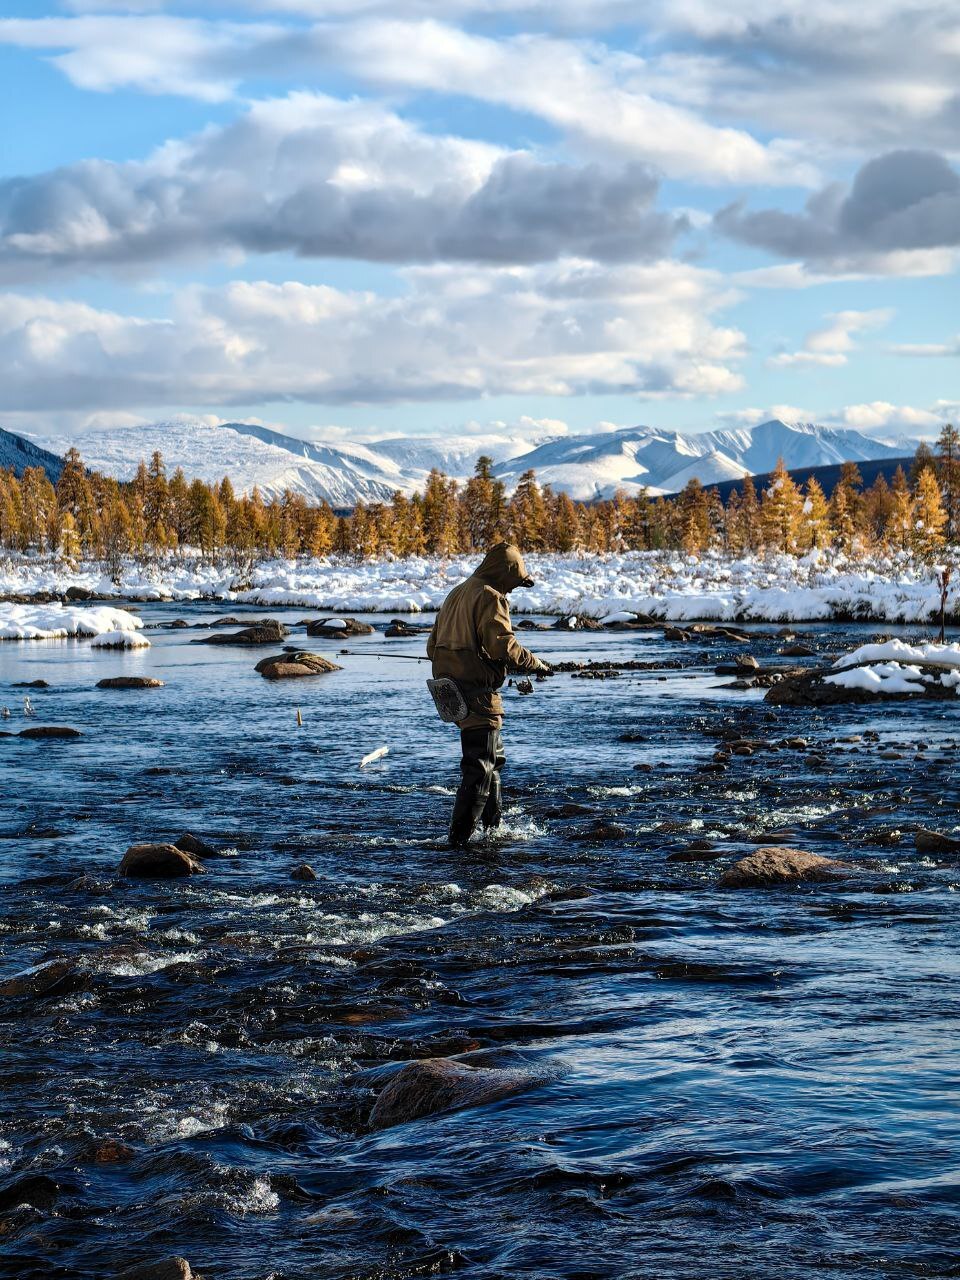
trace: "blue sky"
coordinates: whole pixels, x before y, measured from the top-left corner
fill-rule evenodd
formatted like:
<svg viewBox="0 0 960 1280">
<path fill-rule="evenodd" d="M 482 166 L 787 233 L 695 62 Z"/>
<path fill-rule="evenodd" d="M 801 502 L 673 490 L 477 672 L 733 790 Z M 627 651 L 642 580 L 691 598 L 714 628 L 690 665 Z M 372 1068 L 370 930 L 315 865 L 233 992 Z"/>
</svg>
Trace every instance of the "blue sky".
<svg viewBox="0 0 960 1280">
<path fill-rule="evenodd" d="M 85 428 L 193 414 L 250 419 L 324 439 L 522 429 L 589 430 L 604 422 L 705 429 L 780 416 L 840 423 L 881 435 L 930 435 L 957 411 L 958 330 L 954 304 L 960 230 L 958 168 L 960 4 L 774 0 L 551 0 L 241 0 L 202 4 L 184 0 L 7 0 L 0 23 L 0 349 L 0 425 L 81 439 Z"/>
</svg>

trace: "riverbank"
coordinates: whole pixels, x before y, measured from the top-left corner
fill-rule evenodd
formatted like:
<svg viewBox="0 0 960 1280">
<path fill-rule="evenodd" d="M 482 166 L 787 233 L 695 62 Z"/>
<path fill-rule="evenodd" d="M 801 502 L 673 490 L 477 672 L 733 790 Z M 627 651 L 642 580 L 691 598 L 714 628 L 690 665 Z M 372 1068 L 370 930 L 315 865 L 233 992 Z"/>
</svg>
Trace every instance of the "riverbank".
<svg viewBox="0 0 960 1280">
<path fill-rule="evenodd" d="M 530 555 L 527 559 L 537 585 L 512 595 L 515 612 L 560 617 L 579 614 L 610 621 L 638 616 L 667 621 L 781 622 L 826 621 L 929 622 L 937 618 L 941 599 L 934 568 L 907 557 L 882 556 L 852 560 L 838 554 L 813 553 L 801 558 L 778 556 L 735 558 L 718 554 L 690 557 L 676 553 L 632 552 L 606 555 Z M 97 600 L 108 601 L 213 601 L 269 607 L 294 607 L 339 613 L 413 613 L 435 610 L 451 587 L 475 568 L 478 557 L 421 557 L 364 564 L 342 558 L 268 561 L 242 573 L 233 564 L 208 562 L 197 557 L 171 558 L 151 564 L 128 563 L 114 580 L 98 562 L 70 568 L 49 560 L 25 557 L 0 563 L 0 601 L 14 602 Z M 960 574 L 948 597 L 947 618 L 960 621 Z"/>
</svg>

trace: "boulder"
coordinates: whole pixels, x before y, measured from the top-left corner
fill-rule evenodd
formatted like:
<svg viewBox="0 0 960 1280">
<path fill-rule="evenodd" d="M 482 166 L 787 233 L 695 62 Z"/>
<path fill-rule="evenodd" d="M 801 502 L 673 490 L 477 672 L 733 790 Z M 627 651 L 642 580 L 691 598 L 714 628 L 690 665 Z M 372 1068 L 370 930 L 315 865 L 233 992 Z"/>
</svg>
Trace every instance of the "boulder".
<svg viewBox="0 0 960 1280">
<path fill-rule="evenodd" d="M 750 888 L 804 882 L 820 882 L 832 880 L 844 869 L 845 864 L 800 850 L 778 847 L 761 847 L 736 863 L 721 876 L 719 881 L 720 887 L 733 888 Z"/>
<path fill-rule="evenodd" d="M 734 664 L 738 669 L 753 670 L 760 670 L 760 664 L 757 658 L 751 654 L 737 655 L 734 660 Z"/>
<path fill-rule="evenodd" d="M 135 1153 L 134 1149 L 126 1144 L 116 1139 L 108 1138 L 94 1141 L 89 1148 L 89 1155 L 95 1164 L 113 1164 L 126 1162 L 134 1157 Z"/>
<path fill-rule="evenodd" d="M 164 682 L 156 678 L 144 676 L 120 676 L 101 679 L 97 683 L 96 688 L 113 689 L 133 689 L 156 688 L 164 687 Z"/>
<path fill-rule="evenodd" d="M 9 998 L 36 998 L 59 995 L 76 985 L 80 973 L 76 962 L 64 959 L 50 961 L 15 975 L 0 983 L 0 997 Z"/>
<path fill-rule="evenodd" d="M 577 630 L 598 631 L 603 629 L 603 623 L 596 618 L 586 615 L 574 614 L 560 617 L 553 625 L 553 629 L 564 630 Z"/>
<path fill-rule="evenodd" d="M 177 1255 L 159 1260 L 135 1265 L 115 1274 L 115 1280 L 194 1280 L 194 1274 L 188 1261 Z"/>
<path fill-rule="evenodd" d="M 931 853 L 954 852 L 960 851 L 960 840 L 926 828 L 921 828 L 916 831 L 914 838 L 915 849 L 919 853 Z"/>
<path fill-rule="evenodd" d="M 370 1129 L 380 1130 L 429 1116 L 494 1102 L 536 1086 L 543 1080 L 524 1070 L 479 1067 L 447 1058 L 412 1061 L 398 1071 L 379 1094 L 369 1117 Z"/>
<path fill-rule="evenodd" d="M 174 847 L 196 858 L 213 857 L 218 857 L 218 850 L 207 842 L 189 832 L 180 836 L 174 843 Z"/>
<path fill-rule="evenodd" d="M 810 657 L 817 656 L 817 650 L 807 645 L 800 643 L 794 643 L 781 648 L 778 652 L 780 656 L 791 657 Z"/>
<path fill-rule="evenodd" d="M 953 700 L 958 696 L 958 686 L 942 683 L 944 668 L 919 660 L 908 664 L 920 671 L 911 673 L 910 682 L 916 689 L 889 691 L 882 686 L 875 688 L 864 688 L 837 683 L 830 679 L 840 674 L 840 670 L 834 667 L 797 669 L 784 675 L 765 695 L 765 701 L 786 706 L 820 706 L 904 701 L 914 699 Z M 855 672 L 858 666 L 871 666 L 870 662 L 844 668 L 844 672 Z"/>
<path fill-rule="evenodd" d="M 374 630 L 373 626 L 353 618 L 343 619 L 319 619 L 308 622 L 306 629 L 306 634 L 311 637 L 320 637 L 344 639 L 354 635 L 372 634 Z"/>
<path fill-rule="evenodd" d="M 157 843 L 142 843 L 131 846 L 126 852 L 117 870 L 121 876 L 164 879 L 185 876 L 202 872 L 204 868 L 191 854 L 171 844 Z"/>
<path fill-rule="evenodd" d="M 31 681 L 16 682 L 10 687 L 17 688 L 24 688 L 28 689 L 47 688 L 51 687 L 45 679 L 36 679 Z"/>
<path fill-rule="evenodd" d="M 317 874 L 310 865 L 306 863 L 302 863 L 295 868 L 291 873 L 291 879 L 298 881 L 310 882 L 319 880 Z"/>
<path fill-rule="evenodd" d="M 422 634 L 421 629 L 415 627 L 401 619 L 392 619 L 384 633 L 387 638 L 414 638 Z"/>
<path fill-rule="evenodd" d="M 50 1210 L 60 1197 L 64 1187 L 53 1178 L 42 1173 L 16 1175 L 0 1187 L 0 1210 L 12 1209 L 22 1205 L 28 1205 L 41 1210 Z"/>
<path fill-rule="evenodd" d="M 585 841 L 606 842 L 625 838 L 628 834 L 627 830 L 617 824 L 601 818 L 594 821 L 589 827 L 575 835 L 574 839 Z"/>
<path fill-rule="evenodd" d="M 341 670 L 339 666 L 323 656 L 308 652 L 295 652 L 278 654 L 264 659 L 257 663 L 255 669 L 266 679 L 273 680 L 311 676 Z"/>
<path fill-rule="evenodd" d="M 71 727 L 48 725 L 38 725 L 20 731 L 18 736 L 27 739 L 73 739 L 81 736 L 81 732 Z"/>
<path fill-rule="evenodd" d="M 690 641 L 691 635 L 682 629 L 675 627 L 665 627 L 663 632 L 665 640 L 672 641 Z"/>
<path fill-rule="evenodd" d="M 287 628 L 277 620 L 265 619 L 256 624 L 234 632 L 221 633 L 196 639 L 191 643 L 222 645 L 251 646 L 275 643 L 285 638 L 288 634 Z"/>
</svg>

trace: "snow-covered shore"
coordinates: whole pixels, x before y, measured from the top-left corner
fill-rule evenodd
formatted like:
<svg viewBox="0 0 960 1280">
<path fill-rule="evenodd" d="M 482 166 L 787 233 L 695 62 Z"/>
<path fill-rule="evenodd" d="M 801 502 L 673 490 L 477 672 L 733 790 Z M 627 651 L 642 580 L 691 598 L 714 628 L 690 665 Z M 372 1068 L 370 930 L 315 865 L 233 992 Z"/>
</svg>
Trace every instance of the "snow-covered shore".
<svg viewBox="0 0 960 1280">
<path fill-rule="evenodd" d="M 939 610 L 939 592 L 932 569 L 905 559 L 878 558 L 854 561 L 817 552 L 800 559 L 787 556 L 730 558 L 715 554 L 694 558 L 675 553 L 630 552 L 605 555 L 531 555 L 526 559 L 537 585 L 511 595 L 514 612 L 560 616 L 579 612 L 600 618 L 637 613 L 669 621 L 701 620 L 781 622 L 843 618 L 897 622 L 929 622 Z M 278 559 L 258 565 L 242 582 L 232 566 L 170 559 L 152 566 L 127 565 L 118 585 L 95 564 L 72 570 L 51 562 L 25 558 L 0 563 L 0 596 L 64 595 L 71 586 L 99 597 L 136 600 L 213 600 L 341 613 L 379 612 L 412 613 L 436 609 L 452 585 L 474 570 L 477 556 L 444 559 L 424 557 L 364 563 L 338 558 L 292 561 Z M 948 599 L 948 615 L 960 617 L 960 579 Z"/>
<path fill-rule="evenodd" d="M 72 637 L 94 639 L 94 644 L 103 647 L 105 641 L 111 640 L 110 647 L 149 647 L 149 642 L 137 632 L 144 625 L 140 618 L 128 611 L 108 606 L 69 606 L 54 602 L 34 605 L 0 603 L 0 640 L 56 639 Z"/>
</svg>

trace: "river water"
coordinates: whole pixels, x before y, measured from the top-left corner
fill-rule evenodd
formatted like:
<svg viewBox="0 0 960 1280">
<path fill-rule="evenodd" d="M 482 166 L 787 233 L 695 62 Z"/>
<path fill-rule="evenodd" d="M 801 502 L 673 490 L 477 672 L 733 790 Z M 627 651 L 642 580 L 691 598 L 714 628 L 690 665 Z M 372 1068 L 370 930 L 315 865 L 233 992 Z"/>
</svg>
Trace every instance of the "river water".
<svg viewBox="0 0 960 1280">
<path fill-rule="evenodd" d="M 730 689 L 711 670 L 743 647 L 728 641 L 666 642 L 661 633 L 531 634 L 529 644 L 545 657 L 682 663 L 601 682 L 557 675 L 525 699 L 508 690 L 507 824 L 497 840 L 462 854 L 441 847 L 457 775 L 456 733 L 435 718 L 418 663 L 343 656 L 344 671 L 307 681 L 265 682 L 252 668 L 264 651 L 190 644 L 206 631 L 168 628 L 177 615 L 196 625 L 222 608 L 145 604 L 152 649 L 117 655 L 74 640 L 0 645 L 0 697 L 23 728 L 21 680 L 48 679 L 51 688 L 30 693 L 37 721 L 81 728 L 77 741 L 0 740 L 1 979 L 51 958 L 78 960 L 76 976 L 55 994 L 0 999 L 0 1275 L 27 1279 L 107 1277 L 127 1264 L 178 1253 L 208 1280 L 369 1280 L 455 1273 L 473 1279 L 960 1277 L 960 1122 L 956 1078 L 959 863 L 915 854 L 911 831 L 920 824 L 957 834 L 959 713 L 947 703 L 814 711 L 767 707 L 760 692 Z M 379 1066 L 459 1052 L 529 1071 L 539 1086 L 499 1102 L 370 1133 L 366 1124 Z M 852 863 L 838 883 L 757 892 L 718 889 L 721 868 L 772 838 Z M 225 852 L 186 882 L 121 882 L 113 873 L 128 844 L 173 838 L 190 830 Z M 701 770 L 730 728 L 780 748 L 732 758 L 725 773 Z M 876 628 L 802 628 L 820 649 L 839 650 L 869 638 Z M 96 691 L 99 677 L 156 674 L 162 690 Z M 377 636 L 355 639 L 349 648 L 422 652 L 422 642 Z M 695 839 L 715 840 L 720 861 L 669 861 Z M 760 627 L 748 648 L 764 661 L 783 643 Z M 611 840 L 582 839 L 596 817 L 624 828 Z M 289 641 L 333 657 L 343 643 L 307 640 L 295 628 Z M 820 757 L 779 745 L 798 733 L 820 747 Z M 391 754 L 361 772 L 359 758 L 381 745 Z M 319 879 L 300 884 L 289 873 L 306 860 Z M 547 816 L 570 802 L 590 812 Z M 880 741 L 837 742 L 868 731 Z M 271 611 L 292 625 L 305 614 Z"/>
</svg>

